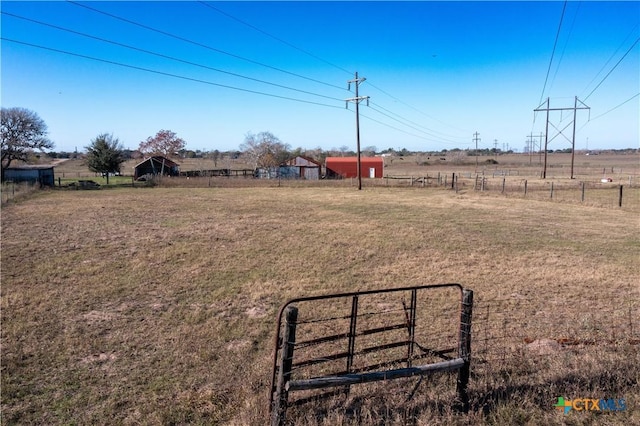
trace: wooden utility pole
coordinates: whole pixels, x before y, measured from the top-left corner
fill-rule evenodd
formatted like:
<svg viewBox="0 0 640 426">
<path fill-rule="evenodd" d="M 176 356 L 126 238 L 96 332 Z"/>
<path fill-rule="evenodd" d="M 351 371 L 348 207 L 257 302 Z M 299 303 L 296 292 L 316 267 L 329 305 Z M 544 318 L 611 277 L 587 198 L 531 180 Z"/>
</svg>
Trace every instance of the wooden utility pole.
<svg viewBox="0 0 640 426">
<path fill-rule="evenodd" d="M 476 168 L 475 172 L 477 173 L 478 165 L 478 143 L 480 140 L 480 138 L 478 138 L 479 134 L 477 131 L 474 134 L 475 149 L 476 161 Z"/>
<path fill-rule="evenodd" d="M 356 125 L 357 147 L 357 170 L 358 186 L 358 190 L 362 189 L 361 157 L 360 141 L 359 120 L 359 104 L 362 100 L 366 100 L 368 106 L 369 100 L 369 96 L 359 96 L 359 84 L 365 81 L 367 78 L 359 78 L 357 72 L 355 72 L 355 79 L 348 81 L 348 89 L 350 90 L 351 83 L 355 83 L 355 97 L 353 98 L 346 99 L 346 107 L 348 108 L 348 102 L 354 102 L 356 106 Z"/>
</svg>

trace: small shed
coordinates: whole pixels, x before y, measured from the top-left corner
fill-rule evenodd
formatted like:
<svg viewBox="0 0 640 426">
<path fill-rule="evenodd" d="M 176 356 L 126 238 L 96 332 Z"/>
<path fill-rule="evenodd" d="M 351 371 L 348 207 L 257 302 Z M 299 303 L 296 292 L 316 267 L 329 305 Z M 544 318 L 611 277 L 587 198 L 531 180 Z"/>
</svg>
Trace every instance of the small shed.
<svg viewBox="0 0 640 426">
<path fill-rule="evenodd" d="M 3 177 L 5 181 L 12 181 L 17 183 L 22 182 L 37 183 L 41 186 L 55 186 L 54 171 L 54 166 L 48 165 L 21 165 L 23 166 L 11 167 L 4 169 Z"/>
<path fill-rule="evenodd" d="M 159 175 L 178 176 L 180 172 L 179 169 L 179 165 L 173 161 L 163 156 L 153 156 L 148 158 L 147 158 L 134 166 L 134 178 L 136 180 L 145 175 Z"/>
<path fill-rule="evenodd" d="M 297 156 L 286 161 L 282 166 L 289 166 L 289 168 L 293 168 L 298 178 L 310 180 L 316 180 L 320 179 L 322 164 L 308 157 L 302 156 Z"/>
<path fill-rule="evenodd" d="M 357 169 L 357 157 L 327 157 L 325 161 L 326 171 L 327 178 L 352 178 L 358 176 Z M 361 157 L 361 176 L 371 178 L 383 178 L 384 161 L 383 157 Z"/>
</svg>

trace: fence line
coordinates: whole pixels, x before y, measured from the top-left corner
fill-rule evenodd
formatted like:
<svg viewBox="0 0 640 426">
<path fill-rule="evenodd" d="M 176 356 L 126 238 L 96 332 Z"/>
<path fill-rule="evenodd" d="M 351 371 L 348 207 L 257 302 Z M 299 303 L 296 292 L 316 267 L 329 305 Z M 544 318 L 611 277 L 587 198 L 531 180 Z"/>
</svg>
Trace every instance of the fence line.
<svg viewBox="0 0 640 426">
<path fill-rule="evenodd" d="M 617 182 L 602 182 L 582 180 L 547 180 L 518 178 L 516 173 L 506 172 L 489 175 L 466 173 L 439 173 L 434 175 L 416 176 L 385 176 L 381 182 L 366 182 L 372 186 L 440 187 L 460 191 L 470 191 L 500 194 L 506 196 L 518 196 L 539 200 L 560 201 L 612 207 L 640 208 L 640 186 L 634 176 L 630 176 Z"/>
<path fill-rule="evenodd" d="M 594 299 L 573 297 L 563 300 L 533 301 L 527 298 L 515 297 L 502 299 L 484 300 L 479 296 L 474 305 L 472 349 L 473 359 L 472 366 L 483 365 L 490 367 L 490 370 L 499 370 L 506 361 L 517 356 L 536 357 L 552 356 L 560 351 L 570 348 L 574 350 L 612 345 L 628 345 L 635 346 L 640 344 L 640 292 L 636 290 L 610 298 L 599 293 Z"/>
<path fill-rule="evenodd" d="M 27 182 L 20 182 L 18 183 L 10 181 L 2 182 L 1 191 L 1 200 L 2 204 L 8 203 L 10 201 L 40 189 L 40 185 L 34 181 L 33 183 Z"/>
</svg>

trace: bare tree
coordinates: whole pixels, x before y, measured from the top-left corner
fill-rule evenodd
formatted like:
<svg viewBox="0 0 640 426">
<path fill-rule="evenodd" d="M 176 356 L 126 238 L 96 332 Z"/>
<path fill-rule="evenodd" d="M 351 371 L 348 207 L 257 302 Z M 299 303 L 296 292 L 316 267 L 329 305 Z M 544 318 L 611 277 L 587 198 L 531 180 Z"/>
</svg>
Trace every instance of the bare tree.
<svg viewBox="0 0 640 426">
<path fill-rule="evenodd" d="M 34 112 L 24 108 L 14 107 L 16 108 L 2 108 L 0 113 L 1 161 L 1 171 L 2 179 L 4 179 L 4 170 L 15 160 L 26 162 L 30 153 L 36 149 L 41 151 L 53 148 L 54 144 L 47 138 L 48 130 L 46 123 Z"/>
<path fill-rule="evenodd" d="M 219 150 L 216 149 L 212 151 L 210 155 L 214 162 L 214 167 L 217 167 L 218 160 L 220 159 L 221 154 Z"/>
<path fill-rule="evenodd" d="M 377 147 L 375 146 L 365 146 L 361 151 L 361 153 L 367 156 L 375 156 L 375 155 L 377 151 Z"/>
<path fill-rule="evenodd" d="M 242 150 L 250 164 L 255 168 L 270 167 L 275 167 L 288 158 L 290 146 L 282 142 L 274 135 L 267 131 L 254 134 L 250 132 L 246 134 L 244 143 L 240 145 L 240 150 Z"/>
<path fill-rule="evenodd" d="M 160 130 L 154 137 L 150 137 L 140 143 L 139 147 L 139 151 L 146 155 L 159 155 L 170 156 L 174 155 L 179 151 L 185 148 L 186 142 L 177 136 L 173 131 L 167 130 Z"/>
</svg>

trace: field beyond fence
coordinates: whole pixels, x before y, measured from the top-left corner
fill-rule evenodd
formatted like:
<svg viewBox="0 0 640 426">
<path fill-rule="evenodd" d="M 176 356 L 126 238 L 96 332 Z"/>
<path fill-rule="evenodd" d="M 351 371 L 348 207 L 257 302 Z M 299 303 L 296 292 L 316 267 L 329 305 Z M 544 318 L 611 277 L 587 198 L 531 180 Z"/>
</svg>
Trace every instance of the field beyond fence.
<svg viewBox="0 0 640 426">
<path fill-rule="evenodd" d="M 366 384 L 322 400 L 296 405 L 287 416 L 296 425 L 516 424 L 640 424 L 640 289 L 638 285 L 640 230 L 637 207 L 585 201 L 548 199 L 492 191 L 492 180 L 483 191 L 468 185 L 457 188 L 399 185 L 386 187 L 383 179 L 359 192 L 350 180 L 318 184 L 271 182 L 249 185 L 122 187 L 93 191 L 41 191 L 3 206 L 1 221 L 2 424 L 268 424 L 275 324 L 278 308 L 289 298 L 442 283 L 458 283 L 474 291 L 468 415 L 454 410 L 456 375 L 447 373 Z M 624 409 L 607 411 L 573 410 L 566 414 L 555 406 L 561 398 L 624 401 Z M 439 326 L 441 320 L 430 315 L 429 324 Z M 451 306 L 437 305 L 443 313 Z"/>
</svg>

